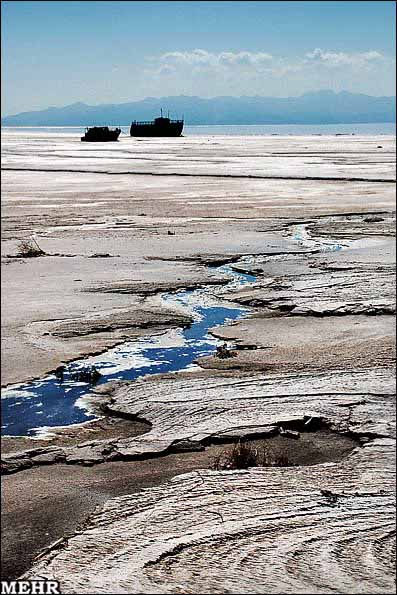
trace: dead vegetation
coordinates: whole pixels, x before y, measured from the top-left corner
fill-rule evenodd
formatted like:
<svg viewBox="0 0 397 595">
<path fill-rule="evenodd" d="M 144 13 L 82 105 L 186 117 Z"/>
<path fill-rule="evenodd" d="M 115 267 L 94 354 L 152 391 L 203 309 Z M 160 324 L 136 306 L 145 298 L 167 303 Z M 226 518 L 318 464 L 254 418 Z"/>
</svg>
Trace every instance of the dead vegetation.
<svg viewBox="0 0 397 595">
<path fill-rule="evenodd" d="M 212 459 L 210 468 L 214 470 L 227 470 L 246 469 L 250 467 L 279 467 L 292 466 L 293 464 L 285 453 L 275 452 L 269 446 L 265 445 L 259 447 L 240 440 L 231 447 L 226 449 Z"/>
<path fill-rule="evenodd" d="M 42 256 L 47 255 L 40 247 L 35 239 L 31 238 L 29 239 L 21 240 L 18 245 L 18 249 L 17 254 L 18 257 L 30 258 Z"/>
<path fill-rule="evenodd" d="M 232 358 L 237 356 L 236 352 L 232 350 L 227 348 L 227 344 L 225 343 L 222 345 L 217 347 L 216 350 L 215 355 L 217 358 L 224 359 Z"/>
</svg>

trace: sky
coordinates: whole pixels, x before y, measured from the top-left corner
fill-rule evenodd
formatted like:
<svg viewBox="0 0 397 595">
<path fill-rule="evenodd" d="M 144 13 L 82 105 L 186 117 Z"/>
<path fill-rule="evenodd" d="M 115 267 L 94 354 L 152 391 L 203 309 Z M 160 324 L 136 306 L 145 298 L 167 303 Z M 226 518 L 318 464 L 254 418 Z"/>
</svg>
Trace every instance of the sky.
<svg viewBox="0 0 397 595">
<path fill-rule="evenodd" d="M 205 97 L 254 95 L 286 97 L 323 89 L 342 90 L 378 96 L 395 94 L 395 1 L 389 1 L 228 1 L 143 1 L 36 1 L 2 0 L 2 116 L 82 101 L 91 105 L 128 102 L 151 96 L 189 95 Z"/>
</svg>

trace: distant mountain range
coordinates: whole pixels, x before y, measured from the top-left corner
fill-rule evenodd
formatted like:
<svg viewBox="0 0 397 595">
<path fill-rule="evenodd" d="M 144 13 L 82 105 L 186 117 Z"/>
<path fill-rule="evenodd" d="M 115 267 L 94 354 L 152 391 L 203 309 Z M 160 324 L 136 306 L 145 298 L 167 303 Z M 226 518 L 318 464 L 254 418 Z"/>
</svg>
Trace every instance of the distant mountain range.
<svg viewBox="0 0 397 595">
<path fill-rule="evenodd" d="M 26 112 L 1 118 L 2 126 L 54 126 L 129 125 L 132 120 L 150 120 L 159 115 L 161 108 L 173 118 L 184 118 L 187 125 L 311 124 L 394 122 L 396 118 L 396 97 L 375 97 L 347 92 L 319 91 L 304 94 L 298 97 L 281 98 L 254 96 L 233 97 L 225 96 L 208 99 L 191 96 L 176 96 L 157 98 L 149 97 L 143 100 L 120 104 L 108 104 L 92 106 L 80 102 L 60 108 L 52 107 L 39 111 Z"/>
</svg>

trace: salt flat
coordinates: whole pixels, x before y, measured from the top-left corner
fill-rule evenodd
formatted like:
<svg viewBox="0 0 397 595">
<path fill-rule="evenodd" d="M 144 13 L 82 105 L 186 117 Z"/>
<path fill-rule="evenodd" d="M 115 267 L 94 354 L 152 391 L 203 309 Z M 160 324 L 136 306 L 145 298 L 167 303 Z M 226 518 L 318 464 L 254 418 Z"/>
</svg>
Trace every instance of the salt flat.
<svg viewBox="0 0 397 595">
<path fill-rule="evenodd" d="M 90 146 L 80 142 L 79 137 L 65 134 L 7 131 L 3 135 L 3 234 L 2 255 L 15 254 L 17 242 L 36 233 L 44 250 L 54 255 L 44 260 L 29 261 L 5 259 L 4 280 L 8 288 L 4 296 L 3 384 L 35 377 L 56 366 L 65 354 L 63 349 L 47 352 L 25 332 L 28 324 L 48 318 L 74 317 L 94 308 L 125 307 L 127 298 L 113 295 L 91 297 L 81 293 L 80 289 L 105 278 L 159 281 L 196 274 L 191 268 L 170 262 L 155 265 L 146 261 L 145 257 L 194 255 L 202 252 L 229 254 L 262 252 L 267 242 L 263 232 L 282 231 L 288 220 L 328 214 L 393 210 L 394 186 L 391 182 L 376 182 L 372 179 L 394 179 L 394 137 L 189 137 L 178 139 L 134 139 L 124 136 L 119 143 Z M 86 260 L 94 253 L 107 253 L 118 258 L 106 261 Z M 18 365 L 20 344 L 30 354 L 25 367 Z M 248 174 L 266 176 L 270 179 L 241 179 Z M 366 181 L 352 182 L 340 179 L 353 175 Z M 184 172 L 188 177 L 157 174 Z M 312 175 L 318 179 L 290 179 Z M 145 170 L 138 163 L 144 154 Z M 170 230 L 175 236 L 167 237 Z M 279 175 L 286 179 L 273 179 Z"/>
<path fill-rule="evenodd" d="M 165 142 L 162 138 L 138 139 L 122 135 L 118 144 L 106 145 L 81 144 L 79 137 L 66 134 L 56 136 L 44 133 L 6 132 L 3 162 L 4 168 L 34 168 L 39 170 L 90 171 L 106 173 L 149 173 L 153 175 L 177 174 L 214 176 L 267 177 L 340 178 L 393 179 L 394 165 L 394 136 L 310 136 L 288 137 L 232 136 L 167 138 Z"/>
<path fill-rule="evenodd" d="M 34 478 L 45 460 L 51 481 L 32 491 L 32 503 L 40 510 L 42 495 L 54 502 L 52 486 L 62 482 L 62 465 L 100 464 L 107 468 L 119 459 L 117 472 L 138 457 L 165 456 L 182 440 L 193 446 L 259 435 L 265 440 L 283 425 L 297 427 L 303 436 L 307 420 L 317 419 L 335 434 L 355 438 L 354 451 L 334 463 L 251 469 L 244 471 L 196 471 L 139 493 L 112 499 L 89 520 L 86 528 L 36 562 L 27 576 L 55 576 L 70 593 L 98 592 L 139 593 L 271 593 L 392 592 L 394 408 L 393 370 L 395 293 L 394 284 L 395 137 L 387 136 L 231 137 L 188 137 L 177 139 L 134 139 L 122 136 L 119 143 L 88 145 L 72 135 L 9 130 L 3 133 L 3 383 L 7 385 L 43 375 L 63 362 L 108 348 L 121 340 L 184 325 L 183 317 L 160 299 L 164 291 L 207 284 L 213 298 L 249 307 L 249 318 L 212 332 L 240 346 L 234 358 L 204 357 L 197 371 L 158 377 L 110 388 L 104 398 L 108 414 L 149 421 L 151 430 L 141 436 L 105 435 L 87 443 L 87 434 L 65 447 L 51 440 L 40 452 L 22 449 L 19 439 L 4 460 L 5 468 L 14 472 L 4 478 L 10 494 L 17 494 L 27 473 Z M 217 272 L 207 267 L 213 262 L 231 262 L 238 269 L 255 274 L 255 282 L 238 290 L 222 290 Z M 38 549 L 12 533 L 13 511 L 8 512 L 6 532 L 11 551 L 23 552 L 23 571 L 29 568 Z M 37 258 L 18 258 L 18 242 L 33 235 L 47 255 Z M 26 511 L 26 523 L 32 533 L 44 521 Z M 118 493 L 106 477 L 109 498 Z M 51 538 L 64 536 L 65 522 L 58 529 Z M 92 504 L 84 501 L 82 510 L 92 511 Z M 68 528 L 77 529 L 72 513 Z"/>
</svg>

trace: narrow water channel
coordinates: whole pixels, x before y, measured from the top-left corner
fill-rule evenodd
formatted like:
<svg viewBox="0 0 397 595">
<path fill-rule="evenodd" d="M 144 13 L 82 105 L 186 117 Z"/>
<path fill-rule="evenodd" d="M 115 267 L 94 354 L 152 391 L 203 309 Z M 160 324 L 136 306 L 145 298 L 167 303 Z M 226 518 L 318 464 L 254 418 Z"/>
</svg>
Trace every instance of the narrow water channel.
<svg viewBox="0 0 397 595">
<path fill-rule="evenodd" d="M 2 391 L 2 434 L 16 436 L 33 436 L 48 433 L 53 426 L 64 426 L 85 422 L 96 417 L 85 405 L 84 396 L 90 393 L 92 386 L 86 382 L 78 382 L 72 379 L 72 374 L 85 367 L 94 365 L 101 375 L 96 385 L 115 380 L 133 380 L 146 375 L 179 371 L 193 368 L 195 358 L 213 353 L 221 342 L 210 335 L 208 329 L 240 318 L 248 311 L 244 308 L 222 303 L 214 294 L 217 289 L 208 288 L 165 294 L 161 297 L 166 305 L 185 308 L 194 319 L 189 328 L 179 329 L 172 329 L 160 335 L 150 336 L 133 341 L 126 342 L 99 355 L 77 360 L 67 365 L 63 381 L 59 380 L 53 373 L 35 381 L 11 386 Z M 237 273 L 227 266 L 220 266 L 214 270 L 230 276 L 230 286 L 236 287 L 255 281 L 255 276 Z"/>
</svg>

